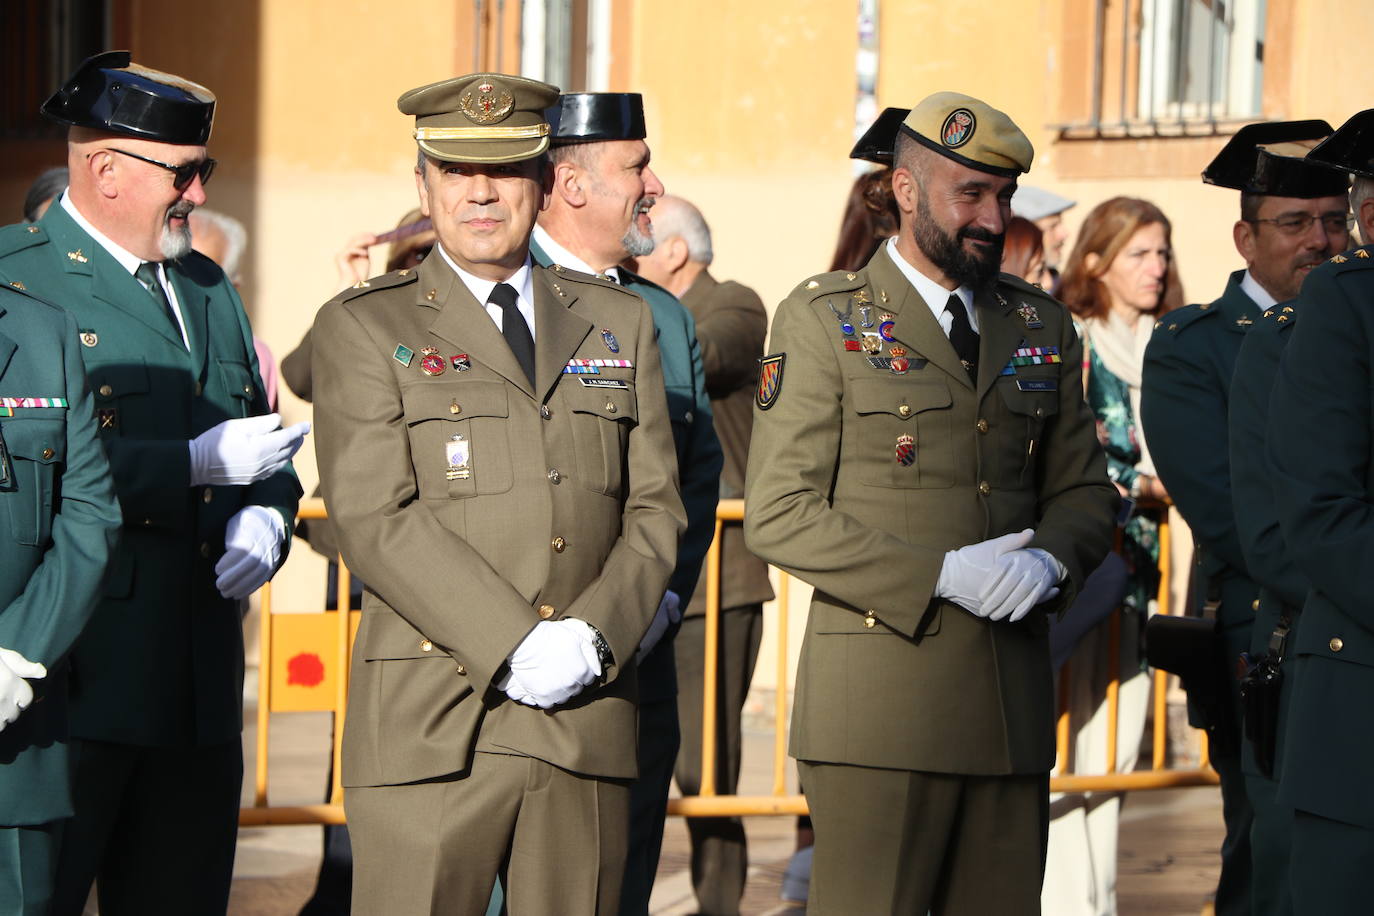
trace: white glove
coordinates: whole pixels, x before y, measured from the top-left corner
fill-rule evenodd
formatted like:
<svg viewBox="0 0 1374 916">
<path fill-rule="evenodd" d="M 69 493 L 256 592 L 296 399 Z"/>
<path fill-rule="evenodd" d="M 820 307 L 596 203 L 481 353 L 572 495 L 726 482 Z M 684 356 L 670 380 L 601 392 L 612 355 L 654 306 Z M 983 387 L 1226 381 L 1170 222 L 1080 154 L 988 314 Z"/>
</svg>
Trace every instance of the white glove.
<svg viewBox="0 0 1374 916">
<path fill-rule="evenodd" d="M 643 660 L 666 633 L 669 628 L 679 622 L 682 618 L 680 607 L 680 596 L 672 590 L 667 590 L 646 633 L 639 644 L 635 658 L 637 664 Z"/>
<path fill-rule="evenodd" d="M 189 441 L 191 486 L 214 485 L 245 485 L 264 479 L 279 470 L 297 451 L 310 428 L 308 421 L 280 429 L 280 414 L 272 414 L 224 421 Z"/>
<path fill-rule="evenodd" d="M 46 676 L 46 667 L 39 663 L 31 662 L 15 650 L 0 647 L 0 730 L 15 721 L 33 700 L 33 689 L 25 678 L 40 679 Z"/>
<path fill-rule="evenodd" d="M 993 574 L 986 579 L 979 600 L 990 619 L 1016 622 L 1026 615 L 1032 607 L 1059 594 L 1057 584 L 1067 572 L 1057 559 L 1041 548 L 1024 548 L 1004 553 L 998 558 Z"/>
<path fill-rule="evenodd" d="M 988 617 L 990 609 L 984 607 L 981 595 L 985 583 L 995 568 L 998 558 L 1009 552 L 1024 547 L 1034 535 L 1033 528 L 1021 531 L 946 552 L 934 594 L 959 605 L 977 616 Z"/>
<path fill-rule="evenodd" d="M 588 624 L 573 617 L 555 621 L 540 621 L 511 654 L 508 662 L 510 673 L 496 686 L 517 702 L 546 709 L 565 703 L 601 675 L 602 669 Z"/>
<path fill-rule="evenodd" d="M 273 509 L 256 505 L 249 505 L 241 509 L 228 520 L 225 531 L 225 552 L 215 566 L 217 588 L 224 597 L 237 600 L 249 596 L 266 582 L 277 568 L 286 531 L 281 515 Z"/>
</svg>

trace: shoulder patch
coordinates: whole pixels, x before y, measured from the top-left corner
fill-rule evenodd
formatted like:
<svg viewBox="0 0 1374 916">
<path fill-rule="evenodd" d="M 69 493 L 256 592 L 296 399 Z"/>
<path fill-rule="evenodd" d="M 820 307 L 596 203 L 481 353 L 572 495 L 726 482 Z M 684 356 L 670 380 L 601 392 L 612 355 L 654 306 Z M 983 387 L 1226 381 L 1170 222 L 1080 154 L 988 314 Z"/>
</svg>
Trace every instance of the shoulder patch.
<svg viewBox="0 0 1374 916">
<path fill-rule="evenodd" d="M 1184 306 L 1161 316 L 1156 326 L 1158 334 L 1176 335 L 1193 324 L 1209 317 L 1222 314 L 1210 304 Z"/>
<path fill-rule="evenodd" d="M 766 356 L 759 360 L 760 367 L 756 398 L 756 404 L 760 410 L 768 410 L 777 403 L 781 393 L 785 360 L 785 352 L 773 355 Z"/>
<path fill-rule="evenodd" d="M 24 249 L 48 243 L 49 239 L 45 229 L 37 223 L 21 224 L 7 225 L 0 229 L 0 258 Z"/>
<path fill-rule="evenodd" d="M 418 272 L 414 269 L 407 269 L 394 271 L 363 281 L 338 293 L 335 298 L 336 301 L 347 301 L 361 297 L 377 291 L 407 285 L 418 281 Z"/>
</svg>

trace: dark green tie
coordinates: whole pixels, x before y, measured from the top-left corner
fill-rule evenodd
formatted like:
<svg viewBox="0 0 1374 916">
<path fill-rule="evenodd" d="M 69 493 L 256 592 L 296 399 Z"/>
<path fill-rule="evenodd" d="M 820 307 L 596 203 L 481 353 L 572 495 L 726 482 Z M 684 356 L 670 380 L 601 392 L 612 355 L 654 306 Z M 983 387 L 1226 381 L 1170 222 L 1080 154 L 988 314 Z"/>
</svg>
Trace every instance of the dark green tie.
<svg viewBox="0 0 1374 916">
<path fill-rule="evenodd" d="M 961 298 L 956 294 L 951 294 L 947 302 L 946 309 L 952 316 L 952 321 L 949 338 L 957 354 L 973 383 L 977 385 L 977 365 L 979 345 L 979 335 L 972 329 L 967 310 Z"/>
<path fill-rule="evenodd" d="M 182 335 L 180 324 L 159 278 L 157 266 L 154 262 L 143 262 L 136 270 L 134 276 L 160 305 L 171 324 L 179 339 Z"/>
</svg>

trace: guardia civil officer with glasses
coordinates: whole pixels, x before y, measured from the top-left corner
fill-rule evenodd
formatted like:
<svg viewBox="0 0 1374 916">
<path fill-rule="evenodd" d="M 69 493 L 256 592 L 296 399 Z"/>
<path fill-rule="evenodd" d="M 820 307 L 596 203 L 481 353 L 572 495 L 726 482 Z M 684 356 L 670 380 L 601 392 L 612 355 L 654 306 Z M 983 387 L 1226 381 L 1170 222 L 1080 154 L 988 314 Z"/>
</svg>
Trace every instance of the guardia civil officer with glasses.
<svg viewBox="0 0 1374 916">
<path fill-rule="evenodd" d="M 1242 758 L 1239 684 L 1234 671 L 1240 654 L 1250 649 L 1254 619 L 1259 606 L 1259 586 L 1247 568 L 1233 510 L 1228 438 L 1228 415 L 1234 369 L 1245 335 L 1270 307 L 1295 297 L 1310 270 L 1348 246 L 1347 178 L 1341 174 L 1305 161 L 1303 154 L 1332 131 L 1326 121 L 1310 120 L 1249 125 L 1236 133 L 1202 174 L 1205 183 L 1240 191 L 1240 217 L 1232 229 L 1235 246 L 1247 266 L 1233 273 L 1222 296 L 1211 303 L 1191 305 L 1168 314 L 1157 326 L 1144 354 L 1141 415 L 1158 472 L 1193 534 L 1199 561 L 1195 585 L 1200 600 L 1216 602 L 1221 638 L 1220 654 L 1211 662 L 1218 681 L 1221 707 L 1210 725 L 1210 759 L 1221 778 L 1226 832 L 1215 904 L 1217 914 L 1285 912 L 1288 821 L 1292 818 L 1274 803 L 1275 784 L 1261 773 L 1248 750 Z"/>
<path fill-rule="evenodd" d="M 176 76 L 132 64 L 128 52 L 109 52 L 87 59 L 41 109 L 47 117 L 67 126 L 70 187 L 39 223 L 0 229 L 0 278 L 59 302 L 74 318 L 95 404 L 95 425 L 108 455 L 124 524 L 99 605 L 72 653 L 71 704 L 75 816 L 64 828 L 59 855 L 54 913 L 79 914 L 96 878 L 102 914 L 225 912 L 231 878 L 242 771 L 241 749 L 243 653 L 240 602 L 273 574 L 285 556 L 300 489 L 289 463 L 307 424 L 285 429 L 267 407 L 247 320 L 239 298 L 219 267 L 191 249 L 186 217 L 201 202 L 215 163 L 205 154 L 216 102 L 209 90 Z"/>
</svg>

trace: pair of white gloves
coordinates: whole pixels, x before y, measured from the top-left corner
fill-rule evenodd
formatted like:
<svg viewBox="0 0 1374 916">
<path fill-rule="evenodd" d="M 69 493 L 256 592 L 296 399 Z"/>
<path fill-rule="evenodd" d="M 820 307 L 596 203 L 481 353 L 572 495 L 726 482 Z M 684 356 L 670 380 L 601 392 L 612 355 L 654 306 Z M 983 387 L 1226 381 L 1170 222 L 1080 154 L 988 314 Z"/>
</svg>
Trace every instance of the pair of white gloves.
<svg viewBox="0 0 1374 916">
<path fill-rule="evenodd" d="M 556 621 L 540 621 L 509 656 L 507 675 L 496 685 L 512 699 L 523 704 L 547 709 L 564 704 L 601 676 L 603 670 L 590 625 L 576 618 L 566 618 Z M 673 624 L 681 620 L 680 597 L 670 590 L 666 592 L 636 653 L 636 663 L 642 660 Z"/>
<path fill-rule="evenodd" d="M 15 721 L 18 717 L 33 701 L 33 690 L 27 679 L 42 679 L 47 673 L 44 665 L 30 661 L 17 651 L 0 646 L 0 731 Z"/>
<path fill-rule="evenodd" d="M 1033 528 L 946 552 L 935 590 L 936 595 L 959 605 L 977 616 L 996 621 L 1016 622 L 1023 617 L 1036 605 L 1059 595 L 1058 584 L 1067 572 L 1062 564 L 1044 549 L 1026 547 L 1034 535 Z"/>
<path fill-rule="evenodd" d="M 282 428 L 280 414 L 273 414 L 224 421 L 189 441 L 191 486 L 244 486 L 266 478 L 281 469 L 300 447 L 310 428 L 309 421 Z M 225 552 L 215 567 L 217 588 L 224 597 L 236 600 L 245 598 L 264 584 L 277 568 L 286 534 L 285 522 L 278 512 L 263 506 L 251 505 L 243 508 L 228 520 L 225 532 Z"/>
</svg>

